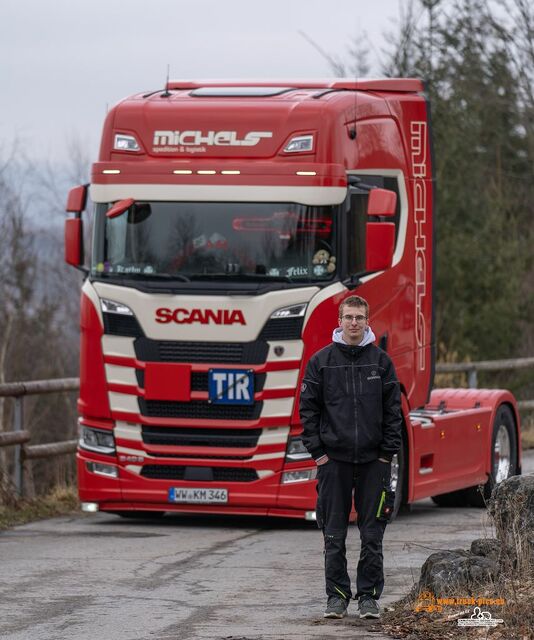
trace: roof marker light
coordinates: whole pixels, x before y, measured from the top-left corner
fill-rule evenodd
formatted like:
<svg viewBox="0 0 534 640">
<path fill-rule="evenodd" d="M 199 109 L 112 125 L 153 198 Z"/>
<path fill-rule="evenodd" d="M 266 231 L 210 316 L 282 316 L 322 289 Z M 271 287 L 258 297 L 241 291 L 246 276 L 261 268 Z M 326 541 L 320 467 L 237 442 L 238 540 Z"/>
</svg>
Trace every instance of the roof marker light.
<svg viewBox="0 0 534 640">
<path fill-rule="evenodd" d="M 105 169 L 101 172 L 104 174 L 119 174 L 122 172 L 118 169 Z"/>
<path fill-rule="evenodd" d="M 199 175 L 212 175 L 216 174 L 216 171 L 214 170 L 197 170 L 196 174 L 197 173 Z"/>
<path fill-rule="evenodd" d="M 137 152 L 135 151 L 140 151 L 140 147 L 135 137 L 131 135 L 123 134 L 115 134 L 114 141 L 114 150 Z"/>
<path fill-rule="evenodd" d="M 313 143 L 314 137 L 310 134 L 311 135 L 297 136 L 292 138 L 285 147 L 283 152 L 290 153 L 298 153 L 309 152 L 313 151 Z"/>
<path fill-rule="evenodd" d="M 298 171 L 297 170 L 296 175 L 303 176 L 313 176 L 317 175 L 317 172 L 315 171 Z"/>
<path fill-rule="evenodd" d="M 193 173 L 192 170 L 186 169 L 182 169 L 178 170 L 173 170 L 173 174 L 180 175 L 189 175 Z"/>
<path fill-rule="evenodd" d="M 238 170 L 222 170 L 221 173 L 223 175 L 240 175 L 242 171 Z"/>
</svg>

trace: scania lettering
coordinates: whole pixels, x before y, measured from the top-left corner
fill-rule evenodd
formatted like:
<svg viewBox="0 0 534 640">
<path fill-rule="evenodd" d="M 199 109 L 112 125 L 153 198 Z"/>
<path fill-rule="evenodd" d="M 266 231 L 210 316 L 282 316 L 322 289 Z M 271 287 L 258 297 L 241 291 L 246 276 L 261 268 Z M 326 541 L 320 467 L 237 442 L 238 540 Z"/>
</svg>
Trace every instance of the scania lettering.
<svg viewBox="0 0 534 640">
<path fill-rule="evenodd" d="M 243 314 L 241 310 L 228 310 L 194 309 L 190 310 L 182 308 L 178 308 L 174 310 L 166 308 L 161 308 L 156 310 L 156 322 L 161 323 L 165 323 L 174 322 L 178 324 L 189 324 L 197 322 L 203 324 L 208 324 L 210 323 L 227 325 L 236 323 L 242 325 L 246 324 Z"/>
<path fill-rule="evenodd" d="M 81 300 L 81 344 L 79 410 L 78 487 L 83 509 L 121 514 L 180 512 L 315 518 L 316 466 L 302 444 L 298 405 L 304 370 L 311 355 L 330 342 L 341 301 L 355 293 L 369 300 L 372 326 L 378 345 L 392 357 L 402 388 L 403 442 L 391 468 L 396 492 L 396 508 L 430 496 L 439 504 L 482 503 L 496 483 L 521 470 L 519 419 L 515 398 L 505 389 L 433 389 L 435 352 L 434 291 L 434 189 L 430 109 L 422 82 L 416 79 L 402 79 L 257 82 L 169 82 L 164 91 L 139 93 L 111 108 L 105 120 L 99 157 L 92 167 L 91 184 L 71 189 L 65 231 L 66 261 L 84 272 Z M 83 260 L 83 214 L 89 197 L 94 216 L 91 256 Z"/>
</svg>

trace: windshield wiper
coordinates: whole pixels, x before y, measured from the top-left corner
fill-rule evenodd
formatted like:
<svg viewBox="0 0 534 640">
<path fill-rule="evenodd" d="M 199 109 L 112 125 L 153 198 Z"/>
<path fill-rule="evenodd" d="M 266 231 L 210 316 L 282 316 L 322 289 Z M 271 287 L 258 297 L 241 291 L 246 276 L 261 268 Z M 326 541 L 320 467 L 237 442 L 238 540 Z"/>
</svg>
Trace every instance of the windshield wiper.
<svg viewBox="0 0 534 640">
<path fill-rule="evenodd" d="M 123 279 L 140 280 L 146 281 L 149 280 L 176 280 L 184 282 L 191 282 L 190 278 L 182 274 L 148 273 L 145 274 L 141 273 L 128 273 L 130 272 L 116 273 L 102 272 L 100 273 L 92 274 L 96 277 L 115 278 Z"/>
<path fill-rule="evenodd" d="M 217 273 L 213 274 L 192 274 L 191 277 L 195 280 L 224 280 L 241 281 L 264 282 L 284 282 L 293 283 L 296 281 L 288 276 L 270 276 L 266 274 L 226 274 Z"/>
</svg>

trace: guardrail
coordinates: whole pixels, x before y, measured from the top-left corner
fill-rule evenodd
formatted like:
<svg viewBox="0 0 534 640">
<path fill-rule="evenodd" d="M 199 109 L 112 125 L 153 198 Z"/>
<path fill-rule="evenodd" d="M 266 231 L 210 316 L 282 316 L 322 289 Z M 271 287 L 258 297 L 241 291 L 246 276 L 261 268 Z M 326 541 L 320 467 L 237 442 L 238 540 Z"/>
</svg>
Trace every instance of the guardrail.
<svg viewBox="0 0 534 640">
<path fill-rule="evenodd" d="M 13 428 L 12 432 L 0 431 L 0 447 L 15 446 L 14 483 L 15 490 L 18 496 L 22 496 L 24 492 L 23 480 L 24 476 L 24 464 L 26 460 L 52 457 L 76 452 L 77 444 L 77 439 L 38 445 L 27 445 L 31 438 L 29 431 L 23 429 L 23 401 L 26 396 L 79 390 L 79 378 L 60 379 L 18 382 L 0 384 L 0 397 L 12 397 L 15 403 L 13 415 Z M 477 376 L 477 371 L 498 371 L 534 367 L 534 357 L 502 360 L 459 363 L 436 363 L 436 373 L 451 373 L 466 372 L 468 376 L 468 387 L 477 388 L 478 381 Z M 518 402 L 518 407 L 523 410 L 534 410 L 534 400 L 523 400 Z"/>
<path fill-rule="evenodd" d="M 436 373 L 456 373 L 463 372 L 467 373 L 468 379 L 468 388 L 478 388 L 478 371 L 494 371 L 513 370 L 534 367 L 534 357 L 523 358 L 460 363 L 436 363 Z M 523 400 L 518 402 L 518 408 L 525 410 L 534 410 L 534 400 Z"/>
<path fill-rule="evenodd" d="M 52 457 L 75 452 L 77 447 L 77 440 L 72 440 L 31 446 L 27 444 L 31 438 L 29 431 L 23 429 L 23 402 L 25 396 L 70 391 L 75 391 L 79 389 L 79 378 L 67 378 L 63 379 L 17 382 L 0 384 L 0 397 L 10 397 L 14 398 L 13 425 L 13 430 L 9 432 L 0 431 L 0 447 L 15 445 L 14 476 L 14 485 L 16 494 L 21 497 L 24 492 L 23 482 L 25 461 L 33 459 Z"/>
</svg>

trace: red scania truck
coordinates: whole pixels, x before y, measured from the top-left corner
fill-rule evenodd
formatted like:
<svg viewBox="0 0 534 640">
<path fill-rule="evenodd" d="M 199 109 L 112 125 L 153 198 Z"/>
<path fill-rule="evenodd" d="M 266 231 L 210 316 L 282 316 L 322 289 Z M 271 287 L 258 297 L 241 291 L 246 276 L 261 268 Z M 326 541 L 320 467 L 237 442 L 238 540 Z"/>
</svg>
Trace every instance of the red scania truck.
<svg viewBox="0 0 534 640">
<path fill-rule="evenodd" d="M 126 516 L 172 512 L 268 515 L 314 519 L 316 466 L 302 445 L 298 406 L 300 382 L 310 355 L 330 342 L 341 300 L 355 292 L 369 300 L 372 326 L 379 346 L 391 355 L 402 387 L 403 447 L 393 463 L 398 506 L 431 496 L 440 504 L 481 501 L 495 483 L 520 471 L 519 419 L 515 399 L 505 390 L 432 389 L 434 368 L 434 187 L 429 105 L 418 79 L 330 80 L 312 81 L 169 81 L 165 89 L 128 97 L 109 111 L 105 122 L 98 162 L 93 163 L 91 184 L 71 189 L 66 210 L 76 215 L 66 220 L 66 262 L 86 271 L 81 298 L 80 440 L 77 457 L 80 499 L 84 510 L 111 512 Z M 95 211 L 90 268 L 84 268 L 82 215 L 89 190 Z"/>
</svg>

